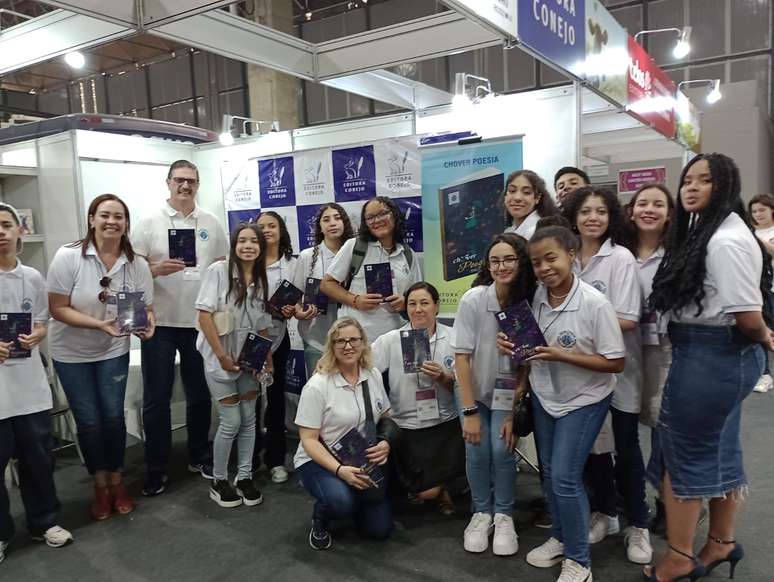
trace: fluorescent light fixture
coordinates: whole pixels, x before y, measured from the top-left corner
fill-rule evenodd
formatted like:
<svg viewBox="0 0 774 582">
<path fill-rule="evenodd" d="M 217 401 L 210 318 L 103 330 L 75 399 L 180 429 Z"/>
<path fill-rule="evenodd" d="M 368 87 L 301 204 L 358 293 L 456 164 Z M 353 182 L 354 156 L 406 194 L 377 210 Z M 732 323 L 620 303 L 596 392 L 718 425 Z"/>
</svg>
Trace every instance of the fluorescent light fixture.
<svg viewBox="0 0 774 582">
<path fill-rule="evenodd" d="M 681 59 L 687 56 L 691 50 L 690 40 L 692 28 L 690 25 L 683 27 L 678 40 L 673 50 L 673 56 L 677 59 Z"/>
<path fill-rule="evenodd" d="M 720 80 L 716 79 L 714 82 L 712 91 L 708 94 L 706 99 L 708 104 L 713 104 L 717 102 L 722 98 L 722 94 L 719 89 L 720 84 Z"/>
<path fill-rule="evenodd" d="M 80 69 L 84 67 L 85 63 L 85 57 L 81 52 L 77 51 L 73 51 L 65 54 L 64 59 L 67 64 L 71 67 L 76 69 Z"/>
<path fill-rule="evenodd" d="M 224 132 L 219 135 L 219 142 L 224 146 L 229 146 L 233 145 L 234 141 L 233 135 L 229 132 Z"/>
</svg>

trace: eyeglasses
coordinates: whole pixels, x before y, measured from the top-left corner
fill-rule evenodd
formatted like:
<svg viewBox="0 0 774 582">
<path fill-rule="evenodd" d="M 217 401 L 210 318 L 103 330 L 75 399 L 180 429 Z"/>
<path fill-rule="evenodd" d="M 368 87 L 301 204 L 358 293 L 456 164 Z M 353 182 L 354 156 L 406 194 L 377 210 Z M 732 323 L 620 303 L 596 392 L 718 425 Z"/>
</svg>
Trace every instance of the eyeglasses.
<svg viewBox="0 0 774 582">
<path fill-rule="evenodd" d="M 518 264 L 518 257 L 509 257 L 501 260 L 497 259 L 489 259 L 489 271 L 496 271 L 503 267 L 507 269 L 512 268 Z"/>
<path fill-rule="evenodd" d="M 337 348 L 343 349 L 348 343 L 352 349 L 356 349 L 361 346 L 362 340 L 361 336 L 356 338 L 338 338 L 332 341 Z"/>
<path fill-rule="evenodd" d="M 171 179 L 176 185 L 180 185 L 187 184 L 192 187 L 198 185 L 199 181 L 197 178 L 172 177 Z"/>
<path fill-rule="evenodd" d="M 100 286 L 104 289 L 98 293 L 98 300 L 102 303 L 106 303 L 108 295 L 110 283 L 111 283 L 111 278 L 107 276 L 103 276 L 99 282 Z"/>
<path fill-rule="evenodd" d="M 366 215 L 365 220 L 366 224 L 372 224 L 376 222 L 384 219 L 392 215 L 392 212 L 388 210 L 384 210 L 372 215 Z"/>
</svg>

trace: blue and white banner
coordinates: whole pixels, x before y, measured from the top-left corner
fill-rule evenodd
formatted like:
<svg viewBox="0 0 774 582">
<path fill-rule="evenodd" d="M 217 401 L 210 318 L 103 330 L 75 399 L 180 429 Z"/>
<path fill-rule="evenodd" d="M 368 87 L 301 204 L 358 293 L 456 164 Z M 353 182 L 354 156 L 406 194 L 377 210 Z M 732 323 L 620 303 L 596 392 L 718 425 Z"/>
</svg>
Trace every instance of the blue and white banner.
<svg viewBox="0 0 774 582">
<path fill-rule="evenodd" d="M 578 76 L 583 76 L 586 49 L 585 44 L 585 0 L 521 0 L 517 3 L 518 13 L 517 23 L 518 29 L 518 39 L 531 49 L 551 62 Z"/>
<path fill-rule="evenodd" d="M 341 149 L 332 150 L 333 179 L 335 198 L 336 202 L 345 202 L 370 199 L 376 195 L 376 174 L 374 154 L 374 145 L 370 145 Z"/>
<path fill-rule="evenodd" d="M 294 160 L 292 156 L 284 156 L 258 161 L 260 202 L 262 208 L 270 208 L 287 206 L 296 204 L 294 172 Z"/>
</svg>

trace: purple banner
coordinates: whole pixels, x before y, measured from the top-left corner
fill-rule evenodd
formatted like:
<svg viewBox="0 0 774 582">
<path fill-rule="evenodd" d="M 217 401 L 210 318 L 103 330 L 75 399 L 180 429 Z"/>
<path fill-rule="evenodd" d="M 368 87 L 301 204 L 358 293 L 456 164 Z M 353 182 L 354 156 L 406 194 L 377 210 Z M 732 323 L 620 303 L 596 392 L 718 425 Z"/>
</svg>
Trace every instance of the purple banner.
<svg viewBox="0 0 774 582">
<path fill-rule="evenodd" d="M 422 219 L 422 214 L 421 197 L 411 197 L 407 198 L 395 198 L 394 200 L 400 209 L 405 221 L 406 234 L 405 241 L 416 252 L 423 252 Z"/>
<path fill-rule="evenodd" d="M 333 174 L 335 198 L 336 202 L 343 202 L 370 199 L 376 195 L 375 165 L 373 145 L 335 150 L 332 151 Z"/>
<path fill-rule="evenodd" d="M 230 235 L 235 227 L 240 223 L 256 222 L 260 213 L 260 209 L 251 209 L 247 210 L 232 210 L 227 212 L 229 235 Z"/>
<path fill-rule="evenodd" d="M 322 204 L 313 204 L 315 205 L 296 206 L 297 214 L 299 237 L 299 252 L 307 248 L 314 246 L 315 224 L 315 218 Z"/>
<path fill-rule="evenodd" d="M 262 208 L 294 206 L 296 198 L 295 193 L 294 166 L 293 157 L 289 156 L 259 161 L 259 189 Z"/>
</svg>

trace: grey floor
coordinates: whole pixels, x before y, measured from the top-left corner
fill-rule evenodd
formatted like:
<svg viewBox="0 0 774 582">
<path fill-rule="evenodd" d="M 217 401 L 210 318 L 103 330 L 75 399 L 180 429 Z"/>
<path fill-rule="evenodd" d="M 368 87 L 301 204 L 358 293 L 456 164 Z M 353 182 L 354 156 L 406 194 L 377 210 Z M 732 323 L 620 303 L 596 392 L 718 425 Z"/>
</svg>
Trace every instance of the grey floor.
<svg viewBox="0 0 774 582">
<path fill-rule="evenodd" d="M 334 548 L 323 553 L 310 550 L 306 540 L 312 503 L 295 481 L 279 486 L 268 483 L 264 473 L 258 477 L 266 501 L 255 508 L 222 509 L 208 499 L 206 481 L 185 471 L 182 443 L 176 442 L 176 462 L 168 492 L 153 499 L 140 498 L 137 510 L 129 516 L 112 518 L 102 523 L 93 523 L 87 517 L 90 489 L 86 472 L 71 455 L 59 454 L 56 478 L 64 511 L 63 524 L 73 531 L 77 543 L 57 550 L 29 541 L 23 531 L 24 522 L 17 490 L 12 493 L 12 509 L 19 531 L 0 568 L 0 581 L 102 582 L 251 580 L 292 581 L 312 580 L 427 581 L 464 581 L 491 578 L 554 581 L 558 570 L 536 570 L 524 562 L 526 551 L 545 540 L 546 532 L 531 526 L 527 502 L 537 494 L 537 478 L 529 473 L 520 475 L 516 518 L 521 547 L 516 557 L 498 558 L 488 552 L 478 556 L 463 552 L 461 538 L 467 519 L 464 499 L 459 500 L 459 515 L 447 518 L 425 508 L 403 507 L 396 514 L 396 531 L 388 542 L 362 542 L 346 527 L 334 530 Z M 774 544 L 771 537 L 774 524 L 774 498 L 772 456 L 774 437 L 774 394 L 752 394 L 745 404 L 744 436 L 747 467 L 751 483 L 751 496 L 740 516 L 738 536 L 748 553 L 737 569 L 736 580 L 743 582 L 774 581 Z M 594 577 L 597 581 L 640 581 L 640 568 L 627 562 L 621 536 L 612 537 L 593 547 Z M 133 492 L 139 495 L 142 453 L 139 446 L 128 450 L 128 478 Z M 728 571 L 725 564 L 710 579 L 724 579 Z M 658 538 L 656 548 L 664 548 L 664 541 Z M 706 525 L 698 535 L 705 536 Z M 177 432 L 176 441 L 185 436 Z"/>
</svg>

